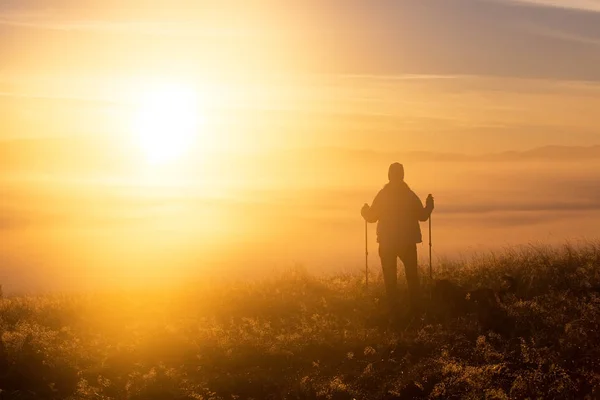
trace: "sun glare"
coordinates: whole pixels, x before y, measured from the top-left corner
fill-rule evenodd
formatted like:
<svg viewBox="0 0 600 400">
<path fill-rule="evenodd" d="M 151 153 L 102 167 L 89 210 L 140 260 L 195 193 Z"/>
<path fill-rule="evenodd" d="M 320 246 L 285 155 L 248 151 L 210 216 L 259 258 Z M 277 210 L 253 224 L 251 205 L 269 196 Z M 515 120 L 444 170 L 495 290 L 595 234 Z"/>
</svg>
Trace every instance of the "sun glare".
<svg viewBox="0 0 600 400">
<path fill-rule="evenodd" d="M 197 94 L 194 90 L 181 86 L 172 85 L 156 87 L 146 92 L 139 102 L 133 121 L 134 129 L 138 142 L 148 161 L 153 164 L 163 164 L 176 161 L 188 150 L 198 133 L 199 125 L 199 107 Z"/>
</svg>

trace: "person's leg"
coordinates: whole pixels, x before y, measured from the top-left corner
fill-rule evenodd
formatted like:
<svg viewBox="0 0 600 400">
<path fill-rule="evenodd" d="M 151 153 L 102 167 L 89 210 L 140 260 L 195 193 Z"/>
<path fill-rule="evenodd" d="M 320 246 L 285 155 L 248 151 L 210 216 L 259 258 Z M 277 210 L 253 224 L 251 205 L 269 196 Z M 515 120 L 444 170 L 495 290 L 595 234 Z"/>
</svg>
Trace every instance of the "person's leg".
<svg viewBox="0 0 600 400">
<path fill-rule="evenodd" d="M 380 245 L 379 252 L 383 271 L 383 275 L 388 303 L 389 303 L 390 309 L 396 308 L 398 300 L 397 281 L 397 262 L 398 254 L 396 249 Z"/>
<path fill-rule="evenodd" d="M 420 303 L 420 283 L 418 271 L 418 266 L 417 249 L 416 244 L 412 244 L 403 247 L 400 252 L 399 256 L 404 265 L 408 288 L 411 308 L 415 311 L 419 309 Z"/>
</svg>

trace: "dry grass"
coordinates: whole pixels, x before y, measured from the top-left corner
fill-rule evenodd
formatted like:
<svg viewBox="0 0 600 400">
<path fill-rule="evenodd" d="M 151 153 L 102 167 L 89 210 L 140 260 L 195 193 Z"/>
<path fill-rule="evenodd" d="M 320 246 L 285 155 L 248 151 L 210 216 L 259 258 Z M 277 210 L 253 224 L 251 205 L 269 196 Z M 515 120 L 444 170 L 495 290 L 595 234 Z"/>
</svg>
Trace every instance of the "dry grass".
<svg viewBox="0 0 600 400">
<path fill-rule="evenodd" d="M 320 278 L 296 270 L 264 282 L 198 285 L 171 292 L 96 293 L 87 295 L 8 298 L 0 302 L 0 386 L 2 399 L 379 399 L 432 398 L 447 399 L 600 398 L 600 297 L 594 289 L 600 285 L 600 244 L 592 243 L 560 248 L 530 246 L 472 258 L 464 262 L 443 262 L 436 274 L 470 288 L 499 288 L 503 274 L 511 274 L 520 282 L 516 292 L 501 307 L 508 322 L 500 328 L 484 325 L 477 314 L 435 317 L 431 313 L 413 321 L 403 317 L 391 324 L 384 311 L 381 284 L 365 292 L 361 278 L 350 275 Z"/>
</svg>

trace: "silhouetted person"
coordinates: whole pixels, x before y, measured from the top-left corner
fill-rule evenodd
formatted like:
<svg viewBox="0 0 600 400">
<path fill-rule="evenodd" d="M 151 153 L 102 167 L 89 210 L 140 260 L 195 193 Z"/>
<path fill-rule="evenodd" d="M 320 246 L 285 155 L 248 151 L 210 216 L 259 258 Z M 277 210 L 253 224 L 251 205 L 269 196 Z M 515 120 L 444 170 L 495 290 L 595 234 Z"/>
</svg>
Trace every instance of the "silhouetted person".
<svg viewBox="0 0 600 400">
<path fill-rule="evenodd" d="M 376 196 L 371 206 L 365 204 L 360 212 L 367 222 L 373 223 L 378 222 L 377 231 L 377 238 L 387 296 L 392 310 L 396 305 L 398 300 L 397 291 L 397 259 L 399 258 L 404 263 L 412 311 L 418 308 L 420 282 L 418 273 L 417 256 L 417 244 L 422 242 L 422 236 L 419 221 L 427 221 L 434 208 L 434 201 L 432 195 L 428 196 L 425 208 L 419 198 L 404 181 L 404 168 L 402 164 L 394 163 L 389 168 L 388 176 L 389 182 Z"/>
</svg>

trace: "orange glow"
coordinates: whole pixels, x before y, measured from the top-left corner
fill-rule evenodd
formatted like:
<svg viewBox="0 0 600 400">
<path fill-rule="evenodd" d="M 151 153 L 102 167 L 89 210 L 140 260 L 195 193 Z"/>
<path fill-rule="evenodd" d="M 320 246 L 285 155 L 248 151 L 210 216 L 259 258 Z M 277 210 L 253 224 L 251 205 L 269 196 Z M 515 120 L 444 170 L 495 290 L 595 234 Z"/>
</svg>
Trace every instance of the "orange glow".
<svg viewBox="0 0 600 400">
<path fill-rule="evenodd" d="M 189 275 L 228 266 L 251 274 L 300 263 L 310 268 L 361 269 L 363 242 L 360 208 L 385 184 L 388 164 L 397 161 L 405 164 L 408 184 L 424 199 L 429 192 L 437 198 L 435 248 L 440 254 L 536 239 L 591 236 L 596 232 L 600 213 L 595 204 L 600 150 L 586 149 L 599 143 L 600 80 L 589 79 L 597 73 L 589 59 L 595 38 L 535 25 L 507 33 L 521 24 L 482 24 L 478 27 L 500 30 L 476 35 L 465 21 L 472 11 L 441 0 L 433 12 L 416 1 L 399 2 L 388 10 L 367 2 L 253 2 L 130 1 L 126 7 L 117 2 L 92 0 L 84 2 L 64 2 L 64 8 L 33 2 L 0 2 L 0 60 L 0 165 L 0 259 L 9 260 L 5 276 L 35 275 L 49 283 L 69 267 L 65 282 L 78 275 L 132 276 L 152 272 L 159 282 L 177 268 Z M 487 7 L 496 19 L 498 2 L 477 2 L 479 12 Z M 528 36 L 514 48 L 508 44 L 518 35 Z M 483 45 L 483 39 L 502 39 L 494 45 Z M 518 9 L 520 2 L 505 2 Z"/>
</svg>

